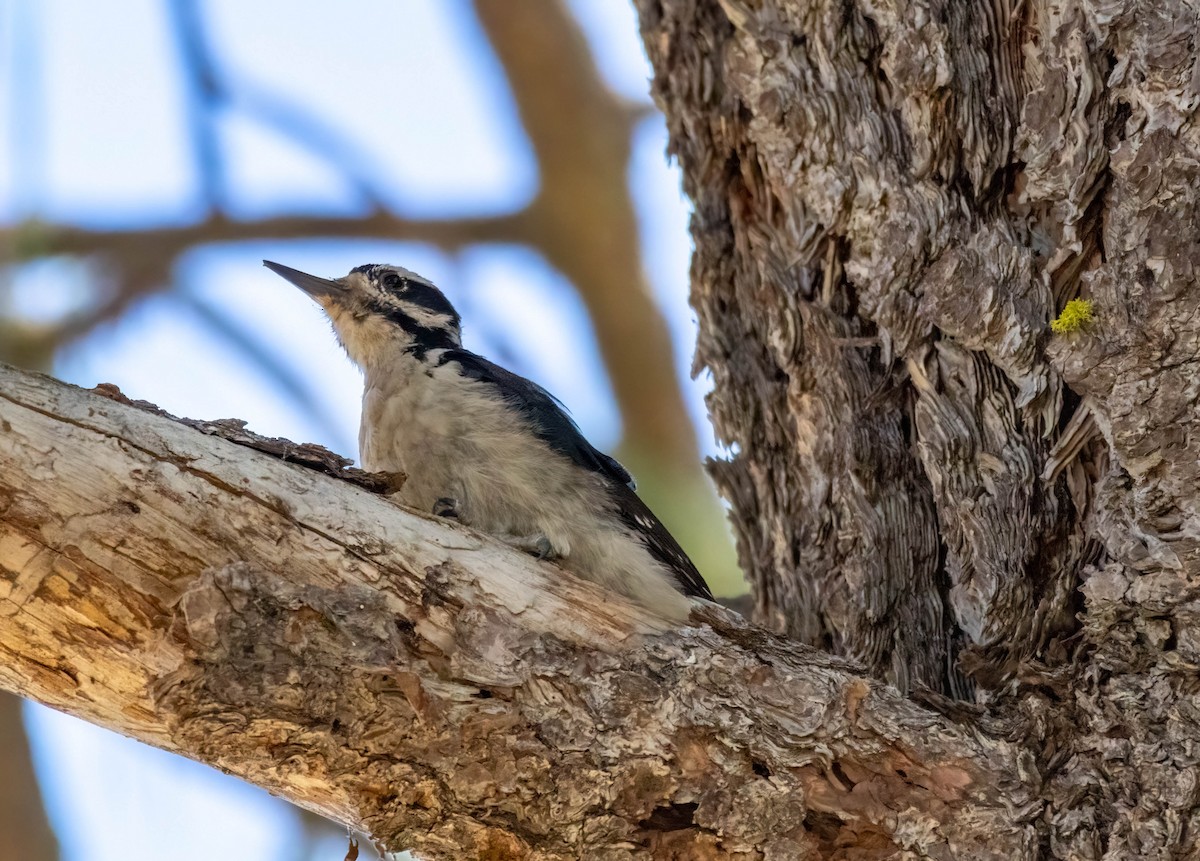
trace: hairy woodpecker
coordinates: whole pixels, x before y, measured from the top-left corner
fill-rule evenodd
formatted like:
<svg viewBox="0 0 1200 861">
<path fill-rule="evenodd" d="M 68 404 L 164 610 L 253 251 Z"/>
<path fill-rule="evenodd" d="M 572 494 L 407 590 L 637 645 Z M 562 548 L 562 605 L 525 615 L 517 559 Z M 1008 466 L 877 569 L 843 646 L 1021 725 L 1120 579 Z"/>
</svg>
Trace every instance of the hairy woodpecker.
<svg viewBox="0 0 1200 861">
<path fill-rule="evenodd" d="M 707 584 L 677 542 L 637 495 L 629 471 L 588 442 L 558 400 L 536 384 L 462 348 L 460 316 L 441 291 L 428 280 L 404 268 L 385 265 L 360 265 L 343 278 L 325 279 L 265 260 L 265 265 L 313 298 L 326 312 L 343 347 L 365 376 L 359 440 L 361 466 L 370 471 L 402 471 L 408 477 L 397 497 L 405 505 L 455 519 L 541 557 L 554 559 L 562 568 L 624 594 L 668 617 L 686 619 L 693 598 L 713 599 Z"/>
</svg>

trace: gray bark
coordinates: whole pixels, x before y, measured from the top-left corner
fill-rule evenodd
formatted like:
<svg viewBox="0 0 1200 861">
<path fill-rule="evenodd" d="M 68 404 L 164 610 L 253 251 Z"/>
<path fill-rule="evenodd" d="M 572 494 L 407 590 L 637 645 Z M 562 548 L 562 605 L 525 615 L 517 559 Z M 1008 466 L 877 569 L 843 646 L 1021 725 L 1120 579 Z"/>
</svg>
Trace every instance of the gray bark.
<svg viewBox="0 0 1200 861">
<path fill-rule="evenodd" d="M 701 324 L 698 362 L 715 375 L 710 407 L 718 433 L 737 453 L 713 471 L 731 502 L 742 559 L 755 588 L 757 620 L 789 636 L 854 657 L 900 687 L 970 697 L 1013 719 L 1042 780 L 1041 854 L 1061 858 L 1197 857 L 1200 702 L 1196 697 L 1200 501 L 1200 319 L 1195 271 L 1200 254 L 1200 45 L 1196 7 L 1182 2 L 794 0 L 637 0 L 661 104 L 694 207 L 693 299 Z M 1074 333 L 1052 334 L 1048 323 L 1076 296 L 1093 302 L 1095 321 Z"/>
</svg>

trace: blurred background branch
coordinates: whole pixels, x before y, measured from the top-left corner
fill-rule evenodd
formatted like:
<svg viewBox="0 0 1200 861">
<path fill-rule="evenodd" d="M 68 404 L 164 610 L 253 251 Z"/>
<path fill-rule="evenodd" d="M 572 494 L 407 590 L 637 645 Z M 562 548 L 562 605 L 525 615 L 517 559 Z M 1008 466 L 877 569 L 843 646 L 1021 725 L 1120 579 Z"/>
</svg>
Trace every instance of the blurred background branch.
<svg viewBox="0 0 1200 861">
<path fill-rule="evenodd" d="M 633 154 L 642 128 L 659 121 L 644 95 L 614 91 L 601 66 L 630 61 L 592 20 L 591 41 L 576 14 L 598 14 L 557 0 L 476 0 L 471 4 L 357 2 L 330 20 L 328 9 L 305 20 L 305 43 L 270 47 L 289 37 L 246 16 L 296 15 L 288 4 L 275 4 L 273 13 L 187 0 L 127 0 L 124 13 L 160 15 L 166 54 L 179 68 L 173 111 L 182 129 L 173 159 L 195 176 L 193 200 L 180 212 L 122 219 L 120 202 L 101 200 L 88 214 L 44 202 L 54 128 L 90 135 L 79 116 L 47 116 L 46 75 L 64 61 L 48 28 L 56 7 L 0 6 L 8 41 L 26 45 L 5 66 L 11 185 L 0 230 L 0 360 L 95 384 L 100 373 L 135 396 L 161 400 L 102 363 L 79 363 L 78 355 L 104 350 L 105 333 L 126 326 L 142 344 L 130 362 L 152 364 L 149 341 L 175 338 L 172 322 L 156 336 L 142 311 L 167 305 L 170 317 L 204 333 L 210 353 L 184 348 L 160 372 L 171 410 L 209 418 L 241 412 L 249 377 L 261 377 L 301 421 L 254 428 L 284 435 L 309 434 L 332 447 L 346 449 L 357 420 L 353 399 L 280 344 L 302 337 L 275 319 L 277 308 L 295 299 L 282 290 L 260 299 L 249 291 L 225 293 L 210 264 L 196 277 L 196 260 L 229 259 L 219 272 L 236 271 L 239 284 L 260 278 L 256 262 L 268 249 L 285 260 L 320 250 L 332 276 L 363 262 L 395 262 L 435 277 L 464 308 L 469 334 L 479 331 L 497 358 L 546 383 L 578 412 L 585 431 L 605 409 L 594 405 L 586 381 L 554 385 L 548 380 L 558 364 L 585 365 L 593 343 L 619 415 L 620 430 L 609 443 L 639 479 L 639 489 L 688 549 L 719 595 L 743 591 L 721 506 L 701 468 L 701 447 L 680 372 L 682 358 L 660 294 L 652 285 L 644 240 L 667 242 L 639 201 Z M 416 177 L 430 164 L 428 152 L 409 153 L 427 137 L 445 138 L 441 125 L 472 106 L 445 96 L 432 116 L 414 116 L 402 106 L 419 88 L 444 84 L 412 72 L 425 54 L 419 21 L 440 15 L 455 20 L 462 55 L 451 62 L 484 67 L 493 103 L 511 108 L 536 166 L 536 190 L 497 207 L 484 190 L 452 215 L 417 213 L 397 196 L 394 158 Z M 340 189 L 337 202 L 246 203 L 256 168 L 242 155 L 235 132 L 247 123 L 309 161 L 298 186 L 319 173 Z M 494 302 L 495 280 L 468 270 L 479 249 L 525 248 L 517 275 L 532 284 L 552 284 L 552 294 L 518 292 Z M 129 112 L 112 158 L 137 147 L 138 123 L 160 69 L 144 68 L 137 87 L 105 109 Z M 355 114 L 325 108 L 299 80 L 312 67 L 331 76 L 354 62 L 362 75 L 338 96 Z M 0 813 L 29 823 L 30 849 L 8 856 L 34 860 L 58 857 L 25 808 L 38 794 L 27 776 L 18 806 Z M 409 259 L 421 244 L 437 249 L 461 267 L 436 273 Z M 6 774 L 20 782 L 23 743 L 5 732 Z M 606 5 L 630 43 L 640 47 L 631 10 Z M 324 843 L 309 823 L 303 849 L 284 849 L 297 859 Z M 558 352 L 539 369 L 528 344 L 541 341 Z M 484 154 L 505 147 L 500 136 L 476 141 Z M 254 51 L 237 53 L 242 34 L 250 34 Z M 143 143 L 149 161 L 168 157 Z M 311 341 L 287 345 L 313 354 Z M 562 316 L 575 302 L 580 318 Z"/>
<path fill-rule="evenodd" d="M 60 858 L 58 843 L 47 819 L 35 774 L 22 719 L 22 700 L 8 693 L 0 693 L 0 753 L 3 757 L 4 777 L 0 782 L 0 858 L 39 861 L 49 861 Z"/>
</svg>

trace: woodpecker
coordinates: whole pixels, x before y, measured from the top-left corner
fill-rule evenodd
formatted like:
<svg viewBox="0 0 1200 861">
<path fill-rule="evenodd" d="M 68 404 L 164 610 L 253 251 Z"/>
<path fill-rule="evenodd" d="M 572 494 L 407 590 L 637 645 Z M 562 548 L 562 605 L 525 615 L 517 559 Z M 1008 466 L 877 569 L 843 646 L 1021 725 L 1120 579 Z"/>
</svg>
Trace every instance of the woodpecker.
<svg viewBox="0 0 1200 861">
<path fill-rule="evenodd" d="M 591 446 L 559 401 L 540 386 L 461 347 L 461 317 L 443 293 L 428 280 L 402 267 L 373 264 L 358 266 L 342 278 L 324 279 L 268 260 L 263 264 L 304 292 L 324 309 L 342 346 L 365 377 L 359 440 L 361 465 L 369 471 L 399 471 L 408 476 L 397 497 L 402 504 L 461 522 L 585 578 L 624 594 L 667 617 L 685 621 L 695 598 L 713 600 L 707 584 L 678 543 L 638 496 L 631 475 L 619 462 Z"/>
</svg>

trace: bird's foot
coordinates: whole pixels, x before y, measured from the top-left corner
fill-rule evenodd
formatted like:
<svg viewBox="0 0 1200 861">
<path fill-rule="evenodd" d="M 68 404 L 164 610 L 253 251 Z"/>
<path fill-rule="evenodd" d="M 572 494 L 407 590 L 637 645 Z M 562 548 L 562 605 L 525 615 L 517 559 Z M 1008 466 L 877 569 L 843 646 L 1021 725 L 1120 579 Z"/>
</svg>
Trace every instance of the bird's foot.
<svg viewBox="0 0 1200 861">
<path fill-rule="evenodd" d="M 501 540 L 517 549 L 530 554 L 541 560 L 555 560 L 561 555 L 546 536 L 541 534 L 521 535 L 509 535 L 500 535 Z"/>
<path fill-rule="evenodd" d="M 548 538 L 544 536 L 538 536 L 534 546 L 536 551 L 535 555 L 540 560 L 550 560 L 558 558 L 558 554 L 551 544 Z"/>
<path fill-rule="evenodd" d="M 432 513 L 436 516 L 456 520 L 460 520 L 459 504 L 457 499 L 448 497 L 442 497 L 437 500 L 432 509 Z"/>
</svg>

